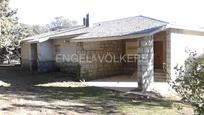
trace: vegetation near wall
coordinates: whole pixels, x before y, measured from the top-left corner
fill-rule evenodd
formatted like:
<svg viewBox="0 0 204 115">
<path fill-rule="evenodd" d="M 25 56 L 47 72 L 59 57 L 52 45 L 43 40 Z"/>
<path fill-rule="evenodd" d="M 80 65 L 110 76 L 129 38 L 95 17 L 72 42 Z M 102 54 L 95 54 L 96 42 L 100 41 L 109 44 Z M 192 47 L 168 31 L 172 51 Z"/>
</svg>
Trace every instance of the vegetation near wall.
<svg viewBox="0 0 204 115">
<path fill-rule="evenodd" d="M 175 67 L 177 76 L 176 80 L 172 82 L 172 86 L 176 91 L 178 93 L 182 96 L 184 100 L 190 103 L 194 108 L 196 114 L 203 115 L 204 113 L 204 55 L 198 56 L 197 55 L 195 52 L 189 52 L 189 57 L 190 58 L 186 59 L 184 66 L 180 66 Z"/>
</svg>

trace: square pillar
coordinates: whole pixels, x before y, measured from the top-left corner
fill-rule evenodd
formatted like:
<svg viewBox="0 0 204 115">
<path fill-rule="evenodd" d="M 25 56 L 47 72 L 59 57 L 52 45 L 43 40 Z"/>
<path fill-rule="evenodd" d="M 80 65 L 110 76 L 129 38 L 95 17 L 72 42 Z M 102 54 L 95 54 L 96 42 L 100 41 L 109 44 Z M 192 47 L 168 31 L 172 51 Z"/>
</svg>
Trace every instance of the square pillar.
<svg viewBox="0 0 204 115">
<path fill-rule="evenodd" d="M 166 76 L 167 80 L 171 80 L 172 79 L 171 76 L 171 35 L 170 31 L 167 31 L 166 34 L 166 50 L 165 48 L 166 52 Z"/>
<path fill-rule="evenodd" d="M 143 92 L 147 91 L 149 86 L 150 86 L 150 85 L 154 80 L 154 55 L 153 42 L 154 44 L 153 36 L 147 36 L 145 37 L 140 40 L 139 41 L 138 55 L 139 55 L 137 66 L 138 67 L 137 71 L 138 81 L 138 88 Z"/>
</svg>

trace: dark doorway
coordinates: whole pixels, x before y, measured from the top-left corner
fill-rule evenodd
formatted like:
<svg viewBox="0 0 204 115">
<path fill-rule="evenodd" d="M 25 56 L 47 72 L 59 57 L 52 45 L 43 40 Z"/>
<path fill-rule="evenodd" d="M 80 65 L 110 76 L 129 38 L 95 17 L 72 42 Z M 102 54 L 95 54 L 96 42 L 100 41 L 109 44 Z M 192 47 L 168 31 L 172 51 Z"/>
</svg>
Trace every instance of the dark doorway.
<svg viewBox="0 0 204 115">
<path fill-rule="evenodd" d="M 163 53 L 164 49 L 163 46 L 163 41 L 154 41 L 154 68 L 157 69 L 163 69 Z"/>
</svg>

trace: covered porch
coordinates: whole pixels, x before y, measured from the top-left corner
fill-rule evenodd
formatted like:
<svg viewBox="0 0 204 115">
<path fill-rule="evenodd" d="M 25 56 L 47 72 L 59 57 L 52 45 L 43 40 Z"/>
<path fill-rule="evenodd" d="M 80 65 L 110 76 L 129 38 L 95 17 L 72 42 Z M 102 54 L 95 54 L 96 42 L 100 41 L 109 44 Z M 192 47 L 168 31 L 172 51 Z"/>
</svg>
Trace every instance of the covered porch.
<svg viewBox="0 0 204 115">
<path fill-rule="evenodd" d="M 167 45 L 170 44 L 166 42 L 168 37 L 167 32 L 163 31 L 157 33 L 153 35 L 142 37 L 137 38 L 125 39 L 120 40 L 122 44 L 121 45 L 122 53 L 123 55 L 132 54 L 137 54 L 137 58 L 136 62 L 124 62 L 124 61 L 117 65 L 118 70 L 116 72 L 113 68 L 113 74 L 111 75 L 104 74 L 105 73 L 110 72 L 106 69 L 108 68 L 112 68 L 111 64 L 110 64 L 104 69 L 102 73 L 105 75 L 105 76 L 100 77 L 93 80 L 95 82 L 86 82 L 90 85 L 95 84 L 97 81 L 97 85 L 107 87 L 119 87 L 126 90 L 128 89 L 129 90 L 133 89 L 138 88 L 144 91 L 148 90 L 148 87 L 153 83 L 157 83 L 161 84 L 163 83 L 167 84 L 168 76 L 165 71 L 167 70 L 169 63 L 167 59 L 168 59 L 168 53 L 167 55 L 168 50 Z M 113 53 L 113 51 L 111 50 L 106 50 L 110 52 L 107 53 Z M 105 64 L 102 65 L 106 65 L 106 62 Z"/>
<path fill-rule="evenodd" d="M 90 81 L 84 82 L 82 83 L 85 84 L 87 86 L 101 87 L 107 89 L 129 93 L 136 93 L 140 95 L 142 93 L 138 92 L 138 84 L 137 79 L 131 77 L 127 75 L 116 75 L 118 76 L 107 77 L 109 78 L 98 79 Z M 174 97 L 178 95 L 175 93 L 167 82 L 154 82 L 149 85 L 149 89 L 147 93 L 151 95 L 151 93 L 155 94 L 155 93 L 163 97 Z"/>
</svg>

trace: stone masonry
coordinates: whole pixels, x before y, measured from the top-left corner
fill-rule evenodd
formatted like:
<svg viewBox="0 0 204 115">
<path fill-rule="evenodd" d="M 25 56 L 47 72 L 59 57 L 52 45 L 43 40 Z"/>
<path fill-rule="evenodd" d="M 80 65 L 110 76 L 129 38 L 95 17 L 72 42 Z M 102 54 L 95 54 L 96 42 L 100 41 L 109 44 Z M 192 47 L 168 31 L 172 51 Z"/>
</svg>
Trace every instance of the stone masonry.
<svg viewBox="0 0 204 115">
<path fill-rule="evenodd" d="M 166 34 L 166 72 L 167 72 L 166 76 L 167 80 L 168 80 L 172 79 L 170 78 L 171 72 L 171 35 L 169 31 L 167 31 Z"/>
<path fill-rule="evenodd" d="M 122 41 L 120 40 L 116 41 L 109 41 L 91 42 L 79 43 L 76 45 L 80 46 L 77 50 L 77 54 L 80 55 L 85 55 L 90 59 L 94 57 L 95 55 L 97 60 L 93 60 L 90 62 L 82 62 L 80 63 L 81 67 L 81 77 L 83 77 L 86 79 L 92 79 L 101 78 L 114 75 L 122 74 L 122 63 L 120 62 L 113 62 L 113 58 L 112 60 L 110 56 L 114 56 L 117 60 L 119 57 L 119 56 L 122 52 Z M 104 60 L 102 61 L 99 60 L 98 56 L 99 56 L 104 59 L 107 59 L 107 61 Z"/>
<path fill-rule="evenodd" d="M 149 85 L 153 82 L 154 74 L 154 58 L 153 41 L 153 36 L 147 36 L 139 40 L 139 44 L 138 53 L 139 54 L 138 67 L 137 66 L 138 70 L 137 72 L 138 82 L 138 86 L 140 90 L 145 91 L 147 90 Z"/>
<path fill-rule="evenodd" d="M 122 74 L 123 70 L 123 67 L 121 62 L 117 62 L 115 63 L 111 61 L 110 57 L 106 59 L 111 62 L 105 62 L 105 59 L 101 62 L 98 58 L 99 55 L 102 58 L 106 58 L 102 56 L 110 56 L 108 55 L 115 56 L 116 60 L 122 52 L 122 41 L 120 40 L 114 41 L 110 41 L 90 42 L 80 42 L 76 43 L 66 42 L 58 40 L 59 41 L 55 41 L 55 45 L 61 46 L 59 47 L 60 51 L 56 53 L 59 54 L 72 55 L 78 55 L 76 56 L 81 57 L 83 58 L 79 60 L 81 61 L 74 62 L 74 63 L 70 61 L 66 62 L 57 63 L 58 68 L 63 72 L 70 73 L 75 75 L 75 72 L 79 72 L 78 75 L 80 74 L 80 78 L 82 78 L 88 80 L 93 79 L 102 78 L 110 76 Z M 92 56 L 93 57 L 96 56 L 97 60 L 95 60 L 91 61 Z M 81 70 L 76 70 L 79 69 Z"/>
</svg>

